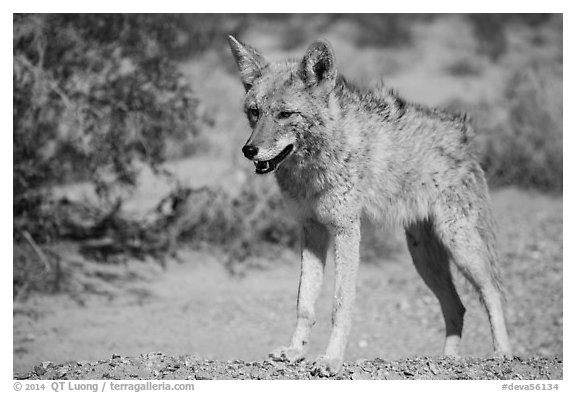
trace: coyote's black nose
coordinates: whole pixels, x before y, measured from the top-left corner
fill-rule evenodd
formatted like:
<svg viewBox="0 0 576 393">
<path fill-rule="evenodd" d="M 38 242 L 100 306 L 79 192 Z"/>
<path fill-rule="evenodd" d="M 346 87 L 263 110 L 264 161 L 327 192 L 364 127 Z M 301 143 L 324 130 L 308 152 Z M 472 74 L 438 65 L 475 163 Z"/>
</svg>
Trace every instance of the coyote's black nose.
<svg viewBox="0 0 576 393">
<path fill-rule="evenodd" d="M 258 152 L 258 148 L 255 147 L 250 145 L 245 145 L 242 149 L 242 151 L 246 158 L 251 159 L 252 159 L 256 156 Z"/>
</svg>

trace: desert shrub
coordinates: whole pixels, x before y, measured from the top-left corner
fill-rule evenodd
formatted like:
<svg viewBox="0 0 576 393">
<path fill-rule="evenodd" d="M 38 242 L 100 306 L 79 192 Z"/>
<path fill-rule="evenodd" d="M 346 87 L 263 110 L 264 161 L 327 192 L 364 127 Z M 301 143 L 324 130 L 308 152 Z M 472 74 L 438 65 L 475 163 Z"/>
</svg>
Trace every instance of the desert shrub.
<svg viewBox="0 0 576 393">
<path fill-rule="evenodd" d="M 497 60 L 505 53 L 508 48 L 508 43 L 506 33 L 506 28 L 512 24 L 516 24 L 525 25 L 531 27 L 536 27 L 546 22 L 551 18 L 552 14 L 481 14 L 468 14 L 467 18 L 472 25 L 472 29 L 478 43 L 478 52 L 489 57 L 491 60 Z"/>
<path fill-rule="evenodd" d="M 289 216 L 283 206 L 282 198 L 273 180 L 260 178 L 246 182 L 237 196 L 231 196 L 221 190 L 204 188 L 193 190 L 182 212 L 176 235 L 179 241 L 194 248 L 209 248 L 222 250 L 229 265 L 242 263 L 250 257 L 259 256 L 266 256 L 280 248 L 294 249 L 299 243 L 299 230 L 294 220 Z"/>
<path fill-rule="evenodd" d="M 549 61 L 532 63 L 519 70 L 512 72 L 506 84 L 502 97 L 494 102 L 485 102 L 475 105 L 465 104 L 460 101 L 451 102 L 446 106 L 452 111 L 469 113 L 477 134 L 476 142 L 480 160 L 491 186 L 495 187 L 508 186 L 516 186 L 548 192 L 563 192 L 563 138 L 562 65 Z"/>
<path fill-rule="evenodd" d="M 478 52 L 485 55 L 494 60 L 498 59 L 507 49 L 507 40 L 505 32 L 505 22 L 510 19 L 504 14 L 470 14 L 468 17 L 472 26 L 473 32 L 478 43 Z"/>
<path fill-rule="evenodd" d="M 482 161 L 491 183 L 498 186 L 511 184 L 548 191 L 563 192 L 563 134 L 562 71 L 561 66 L 548 63 L 534 63 L 513 74 L 507 84 L 502 104 L 506 111 L 502 120 L 491 129 L 483 130 L 487 135 L 481 148 Z"/>
<path fill-rule="evenodd" d="M 53 277 L 58 274 L 55 255 L 44 250 L 38 252 L 34 245 L 25 241 L 20 243 L 14 243 L 13 248 L 13 295 L 15 299 L 23 296 L 28 291 L 32 290 L 36 291 L 40 290 L 51 291 L 55 289 L 55 281 Z"/>
<path fill-rule="evenodd" d="M 171 16 L 106 14 L 44 14 L 40 15 L 15 15 L 13 21 L 13 83 L 14 221 L 15 237 L 26 230 L 39 242 L 48 241 L 53 234 L 56 220 L 45 207 L 51 185 L 81 179 L 93 182 L 99 195 L 103 198 L 116 186 L 134 186 L 139 161 L 156 168 L 165 160 L 165 144 L 168 139 L 188 139 L 196 133 L 195 112 L 196 101 L 189 86 L 166 55 L 167 44 L 175 40 L 177 32 L 172 26 Z"/>
</svg>

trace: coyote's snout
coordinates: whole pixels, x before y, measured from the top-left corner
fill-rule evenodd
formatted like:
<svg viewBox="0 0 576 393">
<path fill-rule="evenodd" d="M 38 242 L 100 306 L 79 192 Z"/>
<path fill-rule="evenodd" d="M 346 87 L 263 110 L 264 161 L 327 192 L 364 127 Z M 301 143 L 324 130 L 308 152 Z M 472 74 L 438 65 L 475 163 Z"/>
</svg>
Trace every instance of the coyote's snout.
<svg viewBox="0 0 576 393">
<path fill-rule="evenodd" d="M 453 283 L 450 267 L 452 262 L 479 292 L 489 317 L 495 351 L 503 356 L 511 353 L 505 322 L 492 222 L 484 173 L 475 159 L 471 143 L 473 131 L 465 117 L 408 103 L 391 90 L 384 88 L 369 90 L 353 86 L 337 73 L 334 51 L 328 42 L 321 40 L 312 44 L 301 59 L 282 62 L 269 62 L 256 50 L 230 36 L 230 44 L 246 93 L 243 107 L 253 132 L 241 152 L 254 163 L 258 174 L 274 172 L 282 192 L 302 226 L 302 256 L 297 308 L 297 323 L 290 345 L 273 350 L 271 357 L 280 360 L 297 361 L 305 357 L 311 329 L 315 322 L 315 302 L 320 292 L 327 253 L 333 254 L 335 266 L 335 287 L 332 318 L 332 331 L 326 353 L 315 362 L 315 370 L 322 374 L 333 374 L 340 370 L 350 329 L 359 259 L 360 221 L 362 215 L 383 223 L 402 225 L 405 229 L 409 250 L 418 272 L 440 302 L 446 329 L 444 351 L 445 355 L 457 355 L 462 332 L 465 309 Z"/>
<path fill-rule="evenodd" d="M 251 144 L 247 144 L 241 149 L 246 158 L 253 160 L 256 169 L 256 173 L 261 174 L 267 173 L 275 170 L 282 161 L 289 156 L 295 145 L 285 143 L 275 147 L 266 149 L 261 147 L 257 147 Z M 285 145 L 287 146 L 280 150 L 281 146 Z"/>
</svg>

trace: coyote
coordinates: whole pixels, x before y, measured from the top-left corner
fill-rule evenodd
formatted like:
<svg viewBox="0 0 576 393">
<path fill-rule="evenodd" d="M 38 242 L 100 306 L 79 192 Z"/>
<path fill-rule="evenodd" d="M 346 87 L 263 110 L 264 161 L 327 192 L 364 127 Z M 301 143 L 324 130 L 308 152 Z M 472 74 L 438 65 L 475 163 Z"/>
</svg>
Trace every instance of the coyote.
<svg viewBox="0 0 576 393">
<path fill-rule="evenodd" d="M 381 86 L 373 91 L 357 87 L 337 73 L 333 48 L 326 40 L 319 40 L 311 44 L 300 61 L 269 62 L 258 51 L 230 36 L 229 43 L 245 89 L 244 109 L 253 132 L 241 151 L 253 163 L 257 174 L 275 173 L 282 194 L 302 226 L 302 246 L 301 271 L 297 304 L 297 321 L 290 345 L 276 349 L 270 355 L 274 360 L 297 361 L 304 359 L 311 329 L 315 322 L 315 303 L 320 291 L 327 253 L 333 253 L 335 266 L 335 289 L 332 314 L 332 329 L 326 353 L 314 362 L 314 372 L 323 375 L 335 375 L 341 368 L 350 328 L 359 260 L 360 220 L 363 215 L 379 223 L 403 225 L 408 247 L 417 271 L 439 301 L 445 322 L 444 355 L 457 356 L 463 325 L 465 309 L 453 283 L 450 261 L 458 268 L 478 292 L 488 314 L 495 352 L 501 356 L 509 356 L 511 352 L 503 309 L 503 301 L 487 187 L 483 171 L 476 160 L 472 145 L 473 130 L 465 116 L 451 114 L 406 102 L 394 91 Z"/>
</svg>

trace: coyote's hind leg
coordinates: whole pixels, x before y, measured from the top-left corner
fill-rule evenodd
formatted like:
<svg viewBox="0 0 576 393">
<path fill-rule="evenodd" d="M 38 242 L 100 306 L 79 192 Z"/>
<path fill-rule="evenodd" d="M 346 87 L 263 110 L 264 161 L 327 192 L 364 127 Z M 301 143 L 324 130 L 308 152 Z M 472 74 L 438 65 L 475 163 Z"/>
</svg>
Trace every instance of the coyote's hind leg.
<svg viewBox="0 0 576 393">
<path fill-rule="evenodd" d="M 461 339 L 465 309 L 455 288 L 449 265 L 449 256 L 445 247 L 434 233 L 431 223 L 427 220 L 423 220 L 406 227 L 406 236 L 409 250 L 416 268 L 426 284 L 438 299 L 441 307 L 445 323 L 446 335 L 443 352 L 448 356 L 457 356 L 459 352 L 459 346 Z"/>
<path fill-rule="evenodd" d="M 452 260 L 463 274 L 472 284 L 479 293 L 488 315 L 490 323 L 495 354 L 507 357 L 511 355 L 511 347 L 506 326 L 503 302 L 503 297 L 497 265 L 497 257 L 494 244 L 495 240 L 487 207 L 483 206 L 466 212 L 450 209 L 439 210 L 434 223 L 438 236 L 446 247 Z"/>
</svg>

